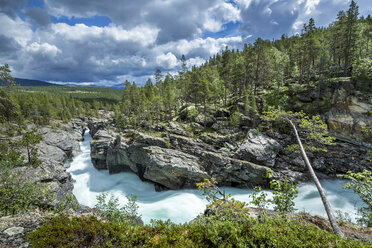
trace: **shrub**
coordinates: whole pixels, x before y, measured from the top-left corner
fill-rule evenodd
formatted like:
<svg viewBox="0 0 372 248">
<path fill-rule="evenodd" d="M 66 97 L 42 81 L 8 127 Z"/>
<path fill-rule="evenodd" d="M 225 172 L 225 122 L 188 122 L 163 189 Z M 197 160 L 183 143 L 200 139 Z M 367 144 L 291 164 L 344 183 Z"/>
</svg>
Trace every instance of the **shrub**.
<svg viewBox="0 0 372 248">
<path fill-rule="evenodd" d="M 51 201 L 50 196 L 50 191 L 44 187 L 42 183 L 31 181 L 26 181 L 15 174 L 10 170 L 0 170 L 0 216 L 12 215 L 17 214 L 30 208 L 43 206 L 44 200 Z"/>
<path fill-rule="evenodd" d="M 364 170 L 363 172 L 353 173 L 355 172 L 348 171 L 344 178 L 352 180 L 348 182 L 342 187 L 355 190 L 354 192 L 358 193 L 361 198 L 367 205 L 367 207 L 363 207 L 359 209 L 360 213 L 361 213 L 361 217 L 358 221 L 358 223 L 363 224 L 369 227 L 372 227 L 372 193 L 371 195 L 372 189 L 372 171 Z"/>
<path fill-rule="evenodd" d="M 133 195 L 126 196 L 128 200 L 127 204 L 120 208 L 119 207 L 118 198 L 111 195 L 109 201 L 105 201 L 108 195 L 107 193 L 103 193 L 99 195 L 98 194 L 97 199 L 98 203 L 94 206 L 100 210 L 101 216 L 111 221 L 120 223 L 124 223 L 128 222 L 133 224 L 137 224 L 141 222 L 140 216 L 138 213 L 138 206 L 136 203 L 137 196 Z"/>
<path fill-rule="evenodd" d="M 24 157 L 20 153 L 13 149 L 13 145 L 8 141 L 3 140 L 0 144 L 0 216 L 14 215 L 33 207 L 38 207 L 42 205 L 45 200 L 51 201 L 50 197 L 51 195 L 49 190 L 44 187 L 42 183 L 39 182 L 29 181 L 19 177 L 18 173 L 14 173 L 13 167 L 23 164 Z"/>
<path fill-rule="evenodd" d="M 52 218 L 26 237 L 30 241 L 31 247 L 370 247 L 370 243 L 346 239 L 311 225 L 304 224 L 299 220 L 287 220 L 276 217 L 270 217 L 261 222 L 251 217 L 247 214 L 241 215 L 242 221 L 237 221 L 232 218 L 223 218 L 224 214 L 217 216 L 205 217 L 201 220 L 188 224 L 177 225 L 169 221 L 154 221 L 149 225 L 141 226 L 124 223 L 110 222 L 99 220 L 95 216 L 70 217 L 63 215 Z"/>
<path fill-rule="evenodd" d="M 270 187 L 273 191 L 272 192 L 274 196 L 272 200 L 269 201 L 274 204 L 274 210 L 278 210 L 280 214 L 283 214 L 287 212 L 292 212 L 297 209 L 294 208 L 295 205 L 294 200 L 297 197 L 298 193 L 297 185 L 292 182 L 286 177 L 285 176 L 284 180 L 278 180 L 274 179 L 270 181 Z M 267 178 L 272 178 L 272 173 L 274 173 L 270 170 L 267 174 Z"/>
<path fill-rule="evenodd" d="M 208 202 L 213 203 L 223 200 L 222 201 L 226 202 L 231 195 L 230 194 L 226 195 L 224 191 L 223 193 L 217 185 L 217 182 L 215 178 L 211 178 L 210 180 L 208 179 L 204 179 L 204 181 L 196 184 L 199 190 L 203 191 L 203 194 L 206 198 Z"/>
</svg>

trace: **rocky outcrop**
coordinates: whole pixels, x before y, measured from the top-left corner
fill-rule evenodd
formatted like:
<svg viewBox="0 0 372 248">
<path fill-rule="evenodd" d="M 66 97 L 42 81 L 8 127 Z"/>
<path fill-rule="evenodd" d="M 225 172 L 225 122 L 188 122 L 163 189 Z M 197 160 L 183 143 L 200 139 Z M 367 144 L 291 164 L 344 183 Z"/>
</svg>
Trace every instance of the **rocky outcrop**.
<svg viewBox="0 0 372 248">
<path fill-rule="evenodd" d="M 244 188 L 252 188 L 255 186 L 260 185 L 266 187 L 268 186 L 268 181 L 266 177 L 266 174 L 268 167 L 262 166 L 246 161 L 234 159 L 219 153 L 208 152 L 204 152 L 201 157 L 203 166 L 208 173 L 210 177 L 213 177 L 224 186 L 230 186 Z"/>
<path fill-rule="evenodd" d="M 24 236 L 28 233 L 40 226 L 42 222 L 52 215 L 51 213 L 42 212 L 38 211 L 28 212 L 13 216 L 0 217 L 0 247 L 29 247 L 29 243 L 24 240 Z"/>
<path fill-rule="evenodd" d="M 361 140 L 372 141 L 371 137 L 364 132 L 362 130 L 366 127 L 372 126 L 372 118 L 366 114 L 359 112 L 355 112 L 356 110 L 360 111 L 359 106 L 356 105 L 350 109 L 338 109 L 334 108 L 329 111 L 326 116 L 329 127 L 331 131 L 335 134 L 339 136 L 356 138 Z"/>
<path fill-rule="evenodd" d="M 346 138 L 352 138 L 366 141 L 371 142 L 372 140 L 371 135 L 368 135 L 362 130 L 366 127 L 372 126 L 372 118 L 370 114 L 372 108 L 372 104 L 365 97 L 365 95 L 357 91 L 353 92 L 349 92 L 343 88 L 339 88 L 334 92 L 332 100 L 334 107 L 329 110 L 325 115 L 325 118 L 329 127 L 331 131 L 334 135 Z"/>
<path fill-rule="evenodd" d="M 275 140 L 264 135 L 260 133 L 255 129 L 251 129 L 247 134 L 247 138 L 245 140 L 240 146 L 236 152 L 234 156 L 236 158 L 247 161 L 251 161 L 256 163 L 265 165 L 271 167 L 275 166 L 275 159 L 278 153 L 282 146 Z"/>
<path fill-rule="evenodd" d="M 197 183 L 203 181 L 204 178 L 208 178 L 208 174 L 204 170 L 204 169 L 198 162 L 198 158 L 180 151 L 153 146 L 143 147 L 141 157 L 137 158 L 139 163 L 144 167 L 143 174 L 143 178 L 164 186 L 170 189 L 195 188 Z"/>
<path fill-rule="evenodd" d="M 371 166 L 370 159 L 368 152 L 372 147 L 370 143 L 362 142 L 353 142 L 349 140 L 336 139 L 336 145 L 330 145 L 326 146 L 327 152 L 320 151 L 314 152 L 307 150 L 307 155 L 319 178 L 335 178 L 339 174 L 343 174 L 350 170 L 355 171 L 361 171 L 364 169 L 370 169 Z M 279 171 L 288 176 L 296 181 L 305 181 L 310 180 L 307 169 L 300 154 L 282 148 L 277 155 L 275 165 L 272 167 L 274 171 Z M 295 144 L 296 142 L 293 136 L 274 133 L 267 133 L 272 138 L 274 138 L 284 147 L 290 144 Z"/>
<path fill-rule="evenodd" d="M 74 156 L 78 154 L 80 151 L 79 143 L 82 139 L 83 127 L 76 124 L 76 122 L 73 126 L 70 122 L 70 124 L 65 124 L 61 128 L 55 129 L 48 127 L 43 127 L 37 131 L 42 135 L 43 139 L 41 143 L 37 146 L 39 150 L 40 158 L 42 161 L 47 160 L 51 160 L 63 163 L 70 159 Z"/>
<path fill-rule="evenodd" d="M 113 140 L 112 134 L 109 134 L 107 131 L 103 130 L 99 130 L 92 136 L 93 138 L 91 141 L 91 159 L 93 164 L 95 168 L 100 169 L 107 169 L 107 165 L 106 160 L 108 148 L 110 144 Z"/>
<path fill-rule="evenodd" d="M 106 128 L 105 121 L 100 119 L 95 118 L 91 118 L 88 122 L 87 126 L 89 130 L 90 135 L 93 137 L 94 137 L 96 133 L 100 130 L 104 130 Z"/>
<path fill-rule="evenodd" d="M 131 155 L 133 147 L 130 147 L 127 143 L 122 141 L 120 136 L 117 136 L 114 142 L 111 142 L 108 147 L 106 159 L 107 169 L 108 169 L 110 174 L 117 173 L 125 171 L 132 171 L 136 173 L 138 173 L 138 169 L 136 164 L 131 161 Z"/>
<path fill-rule="evenodd" d="M 92 161 L 96 168 L 104 169 L 108 169 L 110 173 L 116 173 L 124 171 L 132 171 L 138 175 L 141 179 L 150 181 L 155 183 L 157 189 L 170 189 L 195 188 L 197 183 L 203 181 L 205 178 L 216 177 L 220 184 L 225 186 L 250 187 L 257 185 L 267 186 L 266 173 L 267 167 L 229 157 L 217 151 L 223 144 L 222 140 L 230 140 L 233 144 L 233 137 L 218 135 L 209 141 L 212 145 L 214 140 L 220 140 L 214 146 L 206 143 L 201 140 L 174 134 L 164 135 L 167 137 L 157 137 L 139 132 L 128 132 L 128 134 L 123 136 L 117 135 L 114 141 L 106 131 L 100 130 L 96 134 L 91 142 Z M 226 148 L 226 152 L 231 151 Z"/>
<path fill-rule="evenodd" d="M 53 202 L 47 201 L 43 202 L 44 207 L 55 207 L 68 196 L 74 199 L 72 192 L 73 188 L 73 183 L 70 174 L 66 172 L 65 163 L 75 155 L 80 152 L 80 148 L 79 143 L 82 139 L 82 135 L 84 128 L 83 123 L 79 120 L 73 120 L 73 122 L 67 124 L 61 123 L 55 124 L 60 126 L 58 129 L 50 127 L 43 127 L 38 129 L 38 131 L 42 136 L 41 143 L 37 144 L 39 159 L 41 160 L 41 164 L 37 167 L 27 166 L 18 166 L 12 169 L 14 173 L 18 175 L 25 180 L 29 180 L 40 183 L 53 194 Z"/>
</svg>

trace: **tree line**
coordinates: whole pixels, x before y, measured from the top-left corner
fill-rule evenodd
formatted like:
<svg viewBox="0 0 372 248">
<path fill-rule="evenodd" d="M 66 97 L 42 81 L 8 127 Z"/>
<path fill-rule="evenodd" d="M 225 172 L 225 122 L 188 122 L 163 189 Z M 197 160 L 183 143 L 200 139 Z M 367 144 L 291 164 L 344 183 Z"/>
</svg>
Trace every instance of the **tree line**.
<svg viewBox="0 0 372 248">
<path fill-rule="evenodd" d="M 243 101 L 245 114 L 254 116 L 257 111 L 257 107 L 266 108 L 270 105 L 282 105 L 283 108 L 288 107 L 277 97 L 283 87 L 297 85 L 310 85 L 317 84 L 320 90 L 321 85 L 330 78 L 339 77 L 353 77 L 356 89 L 370 90 L 372 73 L 372 53 L 371 49 L 372 31 L 372 15 L 358 18 L 359 12 L 357 4 L 352 0 L 347 11 L 339 11 L 337 19 L 327 27 L 316 27 L 315 21 L 312 17 L 303 27 L 301 33 L 290 37 L 284 35 L 279 39 L 271 41 L 259 38 L 252 44 L 245 44 L 243 51 L 226 48 L 221 52 L 215 55 L 199 67 L 193 66 L 189 71 L 184 54 L 181 59 L 181 69 L 177 75 L 168 74 L 164 76 L 160 70 L 156 70 L 154 77 L 155 83 L 149 78 L 143 87 L 137 86 L 135 82 L 126 81 L 123 98 L 120 106 L 115 106 L 115 114 L 117 122 L 121 125 L 127 124 L 138 125 L 144 122 L 151 123 L 170 120 L 186 105 L 202 106 L 206 107 L 215 105 L 232 108 L 232 112 L 237 111 L 236 106 L 237 101 Z M 265 100 L 259 107 L 257 102 L 261 94 L 265 94 Z"/>
</svg>

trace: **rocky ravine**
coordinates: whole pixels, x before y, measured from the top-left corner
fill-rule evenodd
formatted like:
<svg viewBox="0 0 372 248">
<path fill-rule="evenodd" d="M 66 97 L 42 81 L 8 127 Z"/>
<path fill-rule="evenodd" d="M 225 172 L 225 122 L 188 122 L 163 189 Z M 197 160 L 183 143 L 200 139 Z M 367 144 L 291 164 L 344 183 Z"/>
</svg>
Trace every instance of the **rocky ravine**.
<svg viewBox="0 0 372 248">
<path fill-rule="evenodd" d="M 169 189 L 192 188 L 205 178 L 215 177 L 221 186 L 250 187 L 258 185 L 267 186 L 266 171 L 269 167 L 276 172 L 275 177 L 281 177 L 285 175 L 297 182 L 310 180 L 306 167 L 299 154 L 287 151 L 285 146 L 297 143 L 293 136 L 266 131 L 261 133 L 252 128 L 252 124 L 248 118 L 243 118 L 238 128 L 228 127 L 228 112 L 224 110 L 218 110 L 206 117 L 201 114 L 184 122 L 187 117 L 187 111 L 194 107 L 190 106 L 181 111 L 178 120 L 153 128 L 152 133 L 143 133 L 129 129 L 120 134 L 115 132 L 112 118 L 98 119 L 92 119 L 88 125 L 93 139 L 91 143 L 91 156 L 93 164 L 97 169 L 107 169 L 112 173 L 117 173 L 123 171 L 133 171 L 142 179 L 154 182 L 157 190 Z M 307 152 L 313 166 L 320 178 L 334 178 L 339 174 L 345 173 L 349 170 L 358 171 L 365 169 L 371 169 L 370 156 L 368 152 L 372 147 L 370 134 L 361 132 L 363 128 L 372 125 L 372 119 L 369 113 L 372 108 L 361 93 L 355 92 L 349 93 L 340 86 L 333 94 L 332 103 L 333 107 L 321 117 L 329 126 L 331 134 L 337 138 L 336 145 L 327 147 L 328 152 Z M 198 113 L 203 113 L 201 108 Z"/>
<path fill-rule="evenodd" d="M 172 123 L 161 133 L 161 137 L 130 130 L 122 135 L 105 130 L 99 130 L 94 134 L 91 143 L 91 157 L 94 166 L 99 169 L 107 169 L 112 173 L 117 173 L 123 171 L 131 171 L 135 173 L 142 179 L 154 182 L 157 190 L 170 189 L 193 188 L 197 182 L 201 181 L 205 178 L 215 177 L 221 185 L 247 188 L 258 185 L 267 186 L 266 172 L 269 167 L 277 172 L 276 177 L 286 175 L 298 182 L 309 180 L 307 170 L 300 155 L 283 149 L 287 145 L 295 142 L 291 136 L 268 132 L 263 134 L 254 129 L 250 129 L 246 133 L 242 131 L 228 135 L 222 135 L 214 133 L 203 134 L 198 138 L 190 137 L 186 134 L 182 135 L 175 133 L 182 129 L 182 124 Z M 349 170 L 358 171 L 370 168 L 369 156 L 367 152 L 369 143 L 359 143 L 339 139 L 336 146 L 328 146 L 328 153 L 320 152 L 308 153 L 314 168 L 321 178 L 332 178 Z"/>
</svg>

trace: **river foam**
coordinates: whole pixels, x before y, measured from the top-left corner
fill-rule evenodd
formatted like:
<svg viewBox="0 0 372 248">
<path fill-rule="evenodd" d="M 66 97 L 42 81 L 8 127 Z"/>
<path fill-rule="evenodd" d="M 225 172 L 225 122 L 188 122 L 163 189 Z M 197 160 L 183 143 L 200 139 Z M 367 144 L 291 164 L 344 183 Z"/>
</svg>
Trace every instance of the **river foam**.
<svg viewBox="0 0 372 248">
<path fill-rule="evenodd" d="M 170 190 L 162 192 L 156 192 L 152 183 L 141 181 L 137 175 L 133 173 L 121 173 L 110 175 L 107 170 L 99 170 L 95 169 L 91 162 L 90 155 L 90 135 L 87 133 L 84 137 L 84 141 L 80 143 L 82 153 L 75 157 L 67 170 L 71 175 L 74 180 L 74 188 L 73 192 L 79 203 L 93 208 L 97 202 L 96 198 L 100 193 L 105 192 L 112 194 L 119 199 L 120 204 L 123 205 L 128 201 L 125 196 L 130 194 L 137 195 L 137 203 L 139 206 L 139 211 L 145 223 L 149 223 L 151 219 L 158 219 L 165 220 L 169 219 L 173 222 L 180 223 L 188 222 L 203 212 L 207 203 L 199 190 Z M 347 181 L 341 180 L 322 180 L 321 182 L 325 190 L 330 203 L 335 211 L 339 210 L 347 213 L 354 222 L 357 215 L 357 209 L 361 206 L 362 202 L 358 195 L 349 190 L 342 189 L 342 185 Z M 321 200 L 314 184 L 312 183 L 298 185 L 299 195 L 295 200 L 296 208 L 300 211 L 305 211 L 311 214 L 316 215 L 326 216 Z M 241 201 L 250 202 L 250 196 L 253 190 L 224 187 L 225 193 L 231 193 L 234 198 Z M 271 192 L 267 192 L 270 197 Z"/>
</svg>

